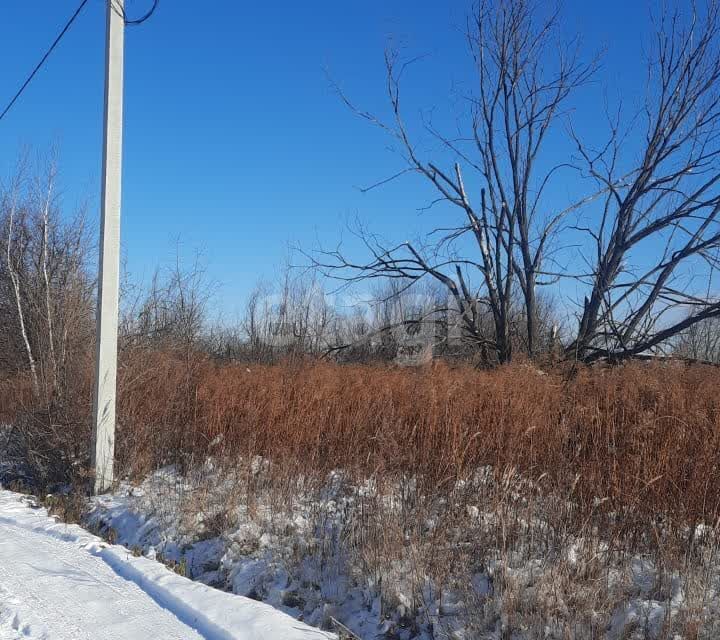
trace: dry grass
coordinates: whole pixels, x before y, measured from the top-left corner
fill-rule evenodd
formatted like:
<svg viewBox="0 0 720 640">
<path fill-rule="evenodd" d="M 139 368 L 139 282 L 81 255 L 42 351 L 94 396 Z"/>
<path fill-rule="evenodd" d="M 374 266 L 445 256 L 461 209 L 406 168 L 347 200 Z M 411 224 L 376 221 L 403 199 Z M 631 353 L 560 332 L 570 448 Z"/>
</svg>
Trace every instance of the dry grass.
<svg viewBox="0 0 720 640">
<path fill-rule="evenodd" d="M 120 473 L 138 478 L 167 463 L 190 467 L 209 456 L 230 461 L 261 456 L 274 462 L 291 485 L 293 478 L 322 479 L 333 469 L 341 469 L 356 481 L 412 478 L 420 495 L 441 495 L 457 490 L 458 482 L 471 478 L 480 468 L 491 467 L 498 478 L 515 472 L 532 483 L 532 490 L 573 505 L 565 516 L 583 528 L 590 520 L 599 527 L 611 526 L 634 543 L 644 544 L 671 525 L 690 533 L 699 522 L 714 525 L 720 517 L 720 377 L 715 367 L 634 363 L 622 367 L 540 371 L 527 364 L 485 371 L 436 363 L 416 370 L 377 365 L 341 365 L 312 361 L 272 365 L 219 365 L 203 357 L 179 353 L 137 350 L 123 353 L 119 380 L 118 455 Z M 29 382 L 23 378 L 0 381 L 0 422 L 19 424 L 26 433 L 25 449 L 60 466 L 71 461 L 78 469 L 85 468 L 92 386 L 90 373 L 75 376 L 72 393 L 38 407 L 31 404 Z M 67 469 L 45 475 L 65 480 Z"/>
<path fill-rule="evenodd" d="M 488 464 L 499 473 L 514 469 L 548 493 L 571 500 L 579 516 L 624 513 L 624 523 L 633 530 L 633 521 L 664 518 L 677 523 L 715 522 L 720 516 L 720 379 L 717 369 L 666 364 L 635 364 L 609 369 L 582 369 L 569 376 L 560 371 L 545 374 L 525 364 L 484 372 L 465 367 L 453 368 L 440 364 L 414 370 L 377 366 L 343 366 L 315 362 L 270 366 L 219 366 L 203 359 L 188 360 L 166 354 L 136 353 L 126 362 L 121 380 L 120 428 L 122 465 L 131 472 L 142 474 L 163 463 L 201 461 L 207 454 L 247 459 L 259 454 L 289 469 L 320 476 L 339 467 L 355 477 L 411 477 L 434 491 L 450 488 Z"/>
<path fill-rule="evenodd" d="M 394 625 L 421 624 L 445 638 L 426 587 L 434 584 L 433 598 L 447 590 L 463 594 L 465 627 L 483 638 L 486 632 L 556 638 L 619 637 L 637 638 L 714 637 L 718 620 L 708 618 L 718 565 L 717 526 L 720 516 L 720 377 L 715 367 L 633 363 L 622 367 L 540 371 L 523 363 L 487 372 L 437 363 L 417 370 L 377 365 L 342 365 L 312 361 L 270 365 L 219 365 L 203 357 L 179 352 L 132 350 L 122 354 L 119 383 L 117 464 L 121 474 L 140 479 L 161 465 L 176 464 L 195 480 L 176 497 L 157 495 L 158 510 L 177 502 L 185 515 L 184 543 L 209 536 L 230 536 L 239 512 L 295 549 L 298 557 L 284 558 L 290 574 L 299 566 L 337 567 L 370 592 L 377 592 Z M 22 412 L 29 449 L 64 466 L 72 458 L 82 469 L 89 422 L 91 375 L 74 379 L 73 401 L 59 399 L 40 409 Z M 679 575 L 687 600 L 658 636 L 639 627 L 606 635 L 615 613 L 638 596 L 670 602 L 669 584 Z M 7 420 L 28 401 L 17 402 L 29 388 L 20 381 L 7 381 L 0 397 L 0 414 Z M 636 557 L 643 557 L 652 565 L 650 593 L 641 590 L 631 570 Z M 477 574 L 493 580 L 492 596 L 480 596 L 467 586 Z M 294 515 L 300 509 L 314 533 L 293 530 Z M 208 475 L 203 464 L 210 456 L 216 463 Z"/>
</svg>

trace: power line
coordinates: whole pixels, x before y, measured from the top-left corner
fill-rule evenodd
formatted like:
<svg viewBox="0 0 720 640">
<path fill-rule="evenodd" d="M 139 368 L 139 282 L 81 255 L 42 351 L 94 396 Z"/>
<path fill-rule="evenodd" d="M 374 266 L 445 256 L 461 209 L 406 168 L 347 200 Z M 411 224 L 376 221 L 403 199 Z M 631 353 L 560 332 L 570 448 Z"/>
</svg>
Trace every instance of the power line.
<svg viewBox="0 0 720 640">
<path fill-rule="evenodd" d="M 153 0 L 152 6 L 150 8 L 144 15 L 136 19 L 128 19 L 126 10 L 122 4 L 113 0 L 109 0 L 114 11 L 123 18 L 125 26 L 136 26 L 143 23 L 153 15 L 158 6 L 159 0 Z"/>
<path fill-rule="evenodd" d="M 22 94 L 37 73 L 46 61 L 55 48 L 74 22 L 89 0 L 82 0 L 79 6 L 40 61 L 33 70 L 21 87 L 0 115 L 0 122 Z"/>
</svg>

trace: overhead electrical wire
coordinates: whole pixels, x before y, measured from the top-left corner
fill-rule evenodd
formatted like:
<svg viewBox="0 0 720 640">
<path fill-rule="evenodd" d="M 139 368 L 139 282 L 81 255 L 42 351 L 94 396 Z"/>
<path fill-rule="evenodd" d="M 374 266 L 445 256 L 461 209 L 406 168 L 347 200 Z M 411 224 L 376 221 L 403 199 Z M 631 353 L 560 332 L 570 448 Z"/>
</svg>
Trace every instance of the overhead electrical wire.
<svg viewBox="0 0 720 640">
<path fill-rule="evenodd" d="M 20 97 L 38 72 L 43 66 L 49 57 L 75 21 L 89 0 L 83 0 L 80 4 L 41 59 L 32 71 L 19 89 L 0 114 L 0 122 L 4 118 Z M 129 20 L 126 12 L 121 4 L 115 2 L 115 0 L 107 0 L 111 3 L 110 5 L 123 19 L 126 26 L 133 26 L 140 25 L 152 16 L 158 6 L 159 0 L 154 0 L 150 9 L 140 18 Z"/>
<path fill-rule="evenodd" d="M 34 77 L 44 64 L 53 51 L 70 28 L 88 1 L 89 0 L 83 0 L 74 13 L 65 25 L 50 47 L 14 96 L 7 105 L 0 115 L 0 121 L 2 120 L 22 94 L 30 83 Z"/>
<path fill-rule="evenodd" d="M 127 13 L 123 5 L 115 0 L 109 0 L 114 11 L 122 17 L 126 26 L 136 26 L 141 24 L 151 17 L 157 8 L 159 0 L 153 0 L 152 6 L 150 8 L 144 15 L 136 19 L 128 19 Z"/>
</svg>

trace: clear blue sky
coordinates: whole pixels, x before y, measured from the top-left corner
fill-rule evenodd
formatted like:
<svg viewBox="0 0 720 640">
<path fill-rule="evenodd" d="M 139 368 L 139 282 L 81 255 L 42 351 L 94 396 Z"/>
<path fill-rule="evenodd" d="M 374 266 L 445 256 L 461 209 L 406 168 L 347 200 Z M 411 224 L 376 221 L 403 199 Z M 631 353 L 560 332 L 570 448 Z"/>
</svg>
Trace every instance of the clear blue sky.
<svg viewBox="0 0 720 640">
<path fill-rule="evenodd" d="M 129 28 L 126 34 L 125 140 L 122 237 L 128 268 L 135 277 L 147 277 L 156 264 L 172 262 L 178 237 L 186 254 L 201 250 L 211 278 L 220 285 L 221 307 L 232 314 L 259 277 L 270 278 L 287 253 L 288 242 L 313 245 L 317 236 L 326 243 L 337 240 L 347 217 L 357 215 L 387 237 L 403 240 L 434 223 L 416 212 L 432 195 L 422 182 L 412 177 L 363 195 L 354 187 L 370 184 L 402 168 L 401 160 L 388 151 L 386 138 L 347 112 L 331 89 L 324 71 L 326 67 L 360 106 L 381 112 L 385 106 L 383 52 L 389 36 L 406 44 L 408 52 L 429 54 L 408 79 L 408 105 L 438 108 L 440 122 L 450 123 L 450 87 L 467 77 L 468 61 L 459 31 L 468 3 L 421 0 L 272 2 L 161 0 L 156 14 L 142 26 Z M 91 219 L 98 219 L 104 52 L 104 0 L 92 0 L 18 103 L 0 125 L 0 173 L 7 176 L 23 144 L 42 152 L 55 142 L 59 146 L 65 207 L 72 208 L 81 199 L 89 199 Z M 606 0 L 602 2 L 566 2 L 564 24 L 568 35 L 582 34 L 586 53 L 607 47 L 600 79 L 622 94 L 632 93 L 643 77 L 641 38 L 647 35 L 649 6 L 645 2 Z M 0 31 L 0 102 L 7 102 L 76 7 L 80 0 L 4 0 Z M 579 125 L 591 130 L 601 115 L 602 88 L 589 86 L 580 100 Z M 143 14 L 151 0 L 127 0 L 128 14 Z"/>
</svg>

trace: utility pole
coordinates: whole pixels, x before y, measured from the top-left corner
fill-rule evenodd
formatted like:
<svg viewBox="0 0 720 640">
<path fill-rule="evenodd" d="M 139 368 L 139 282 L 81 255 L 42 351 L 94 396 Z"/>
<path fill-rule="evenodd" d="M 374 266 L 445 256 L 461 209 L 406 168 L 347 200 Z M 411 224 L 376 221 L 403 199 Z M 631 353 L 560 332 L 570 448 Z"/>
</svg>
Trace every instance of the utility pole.
<svg viewBox="0 0 720 640">
<path fill-rule="evenodd" d="M 94 393 L 92 462 L 95 473 L 94 490 L 95 494 L 107 491 L 112 485 L 113 473 L 115 429 L 118 319 L 119 299 L 120 237 L 123 94 L 124 16 L 124 0 L 106 0 L 107 25 L 104 135 L 100 243 L 97 318 L 96 376 Z"/>
</svg>

